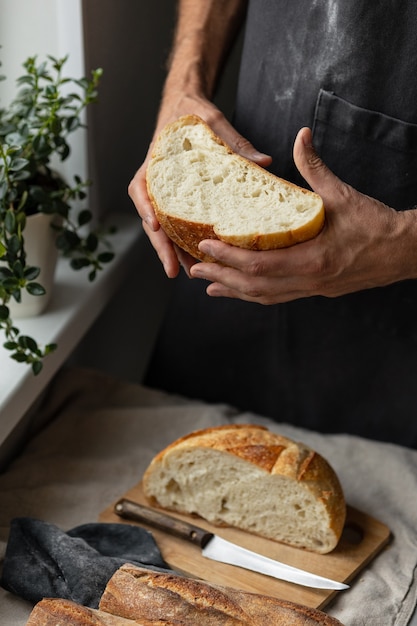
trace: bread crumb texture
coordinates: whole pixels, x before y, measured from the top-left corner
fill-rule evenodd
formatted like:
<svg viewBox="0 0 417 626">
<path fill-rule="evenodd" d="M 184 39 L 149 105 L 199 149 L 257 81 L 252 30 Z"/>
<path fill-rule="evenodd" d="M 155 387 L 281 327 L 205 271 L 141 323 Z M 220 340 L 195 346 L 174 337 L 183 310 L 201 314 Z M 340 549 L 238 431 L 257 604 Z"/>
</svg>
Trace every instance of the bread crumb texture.
<svg viewBox="0 0 417 626">
<path fill-rule="evenodd" d="M 324 223 L 324 208 L 321 198 L 316 194 L 277 177 L 250 161 L 236 154 L 197 116 L 185 116 L 164 128 L 157 140 L 147 170 L 148 192 L 161 225 L 175 242 L 199 258 L 198 244 L 202 237 L 217 238 L 240 247 L 263 250 L 288 246 L 312 238 L 320 232 Z"/>
<path fill-rule="evenodd" d="M 231 526 L 296 547 L 320 553 L 330 552 L 337 545 L 343 529 L 346 513 L 345 499 L 338 477 L 327 461 L 320 455 L 301 443 L 295 442 L 257 425 L 232 425 L 197 431 L 172 443 L 155 457 L 144 474 L 143 482 L 145 494 L 151 502 L 163 508 L 183 513 L 196 514 L 214 524 Z"/>
</svg>

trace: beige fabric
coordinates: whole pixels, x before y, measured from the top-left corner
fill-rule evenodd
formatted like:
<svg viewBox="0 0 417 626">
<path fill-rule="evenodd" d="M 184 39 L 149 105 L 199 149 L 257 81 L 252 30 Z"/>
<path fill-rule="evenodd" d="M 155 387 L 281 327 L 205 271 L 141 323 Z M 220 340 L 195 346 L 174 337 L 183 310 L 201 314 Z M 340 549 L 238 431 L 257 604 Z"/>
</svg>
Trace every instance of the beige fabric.
<svg viewBox="0 0 417 626">
<path fill-rule="evenodd" d="M 367 512 L 389 526 L 394 533 L 394 541 L 355 581 L 351 589 L 341 595 L 325 610 L 346 625 L 404 626 L 408 624 L 417 598 L 417 451 L 343 435 L 328 436 L 309 432 L 252 415 L 239 413 L 225 406 L 212 406 L 183 399 L 113 379 L 99 373 L 68 369 L 57 377 L 41 409 L 41 418 L 51 420 L 48 426 L 31 441 L 23 452 L 0 478 L 0 560 L 4 554 L 10 520 L 18 516 L 36 517 L 67 529 L 82 523 L 96 521 L 100 512 L 120 495 L 139 481 L 146 466 L 155 454 L 174 439 L 194 429 L 230 422 L 242 423 L 252 421 L 263 423 L 276 432 L 301 440 L 323 454 L 334 467 L 341 478 L 348 503 Z M 4 626 L 24 626 L 31 609 L 29 604 L 0 589 L 0 623 Z"/>
</svg>

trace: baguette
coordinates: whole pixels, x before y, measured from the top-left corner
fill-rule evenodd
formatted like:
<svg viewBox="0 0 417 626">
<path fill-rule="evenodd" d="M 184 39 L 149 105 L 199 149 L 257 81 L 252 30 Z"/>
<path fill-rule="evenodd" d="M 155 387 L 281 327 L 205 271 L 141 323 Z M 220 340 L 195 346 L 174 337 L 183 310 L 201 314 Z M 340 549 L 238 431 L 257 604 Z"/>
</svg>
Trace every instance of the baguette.
<svg viewBox="0 0 417 626">
<path fill-rule="evenodd" d="M 154 457 L 143 476 L 144 493 L 151 504 L 182 513 L 196 514 L 215 525 L 228 525 L 299 548 L 323 554 L 335 549 L 343 530 L 346 513 L 346 505 L 341 485 L 335 472 L 323 457 L 306 446 L 276 434 L 259 425 L 231 425 L 211 428 L 194 432 L 174 442 Z"/>
<path fill-rule="evenodd" d="M 324 209 L 322 199 L 316 194 L 279 178 L 252 162 L 238 155 L 213 132 L 207 124 L 197 116 L 187 115 L 166 126 L 156 140 L 146 174 L 148 194 L 162 229 L 176 244 L 196 258 L 203 260 L 211 260 L 198 251 L 198 244 L 202 239 L 215 238 L 239 247 L 256 250 L 267 250 L 289 246 L 315 237 L 324 225 Z"/>
<path fill-rule="evenodd" d="M 105 612 L 80 605 L 72 601 L 64 599 L 46 598 L 36 604 L 30 615 L 26 626 L 162 626 L 170 626 L 170 622 L 150 622 L 142 620 L 138 621 L 125 618 Z"/>
<path fill-rule="evenodd" d="M 183 626 L 251 626 L 313 626 L 340 626 L 340 622 L 318 610 L 270 597 L 219 586 L 173 574 L 160 573 L 135 566 L 127 564 L 117 570 L 107 584 L 100 603 L 100 610 L 119 614 L 128 619 L 147 620 L 151 623 L 173 623 Z"/>
</svg>

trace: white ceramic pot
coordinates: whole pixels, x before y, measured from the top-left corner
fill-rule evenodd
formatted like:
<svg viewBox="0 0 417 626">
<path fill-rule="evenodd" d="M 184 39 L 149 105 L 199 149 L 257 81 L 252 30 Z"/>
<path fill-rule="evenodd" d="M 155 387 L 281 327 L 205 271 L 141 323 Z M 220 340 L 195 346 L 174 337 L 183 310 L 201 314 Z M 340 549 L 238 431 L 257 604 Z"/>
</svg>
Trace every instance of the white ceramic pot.
<svg viewBox="0 0 417 626">
<path fill-rule="evenodd" d="M 25 243 L 25 248 L 27 256 L 27 265 L 35 266 L 40 268 L 40 273 L 38 277 L 35 281 L 40 283 L 45 288 L 46 292 L 44 296 L 34 296 L 22 290 L 22 300 L 19 304 L 12 298 L 8 304 L 12 318 L 25 318 L 35 316 L 41 314 L 47 307 L 52 294 L 58 252 L 55 246 L 56 233 L 51 227 L 52 216 L 40 213 L 28 217 L 23 234 Z"/>
</svg>

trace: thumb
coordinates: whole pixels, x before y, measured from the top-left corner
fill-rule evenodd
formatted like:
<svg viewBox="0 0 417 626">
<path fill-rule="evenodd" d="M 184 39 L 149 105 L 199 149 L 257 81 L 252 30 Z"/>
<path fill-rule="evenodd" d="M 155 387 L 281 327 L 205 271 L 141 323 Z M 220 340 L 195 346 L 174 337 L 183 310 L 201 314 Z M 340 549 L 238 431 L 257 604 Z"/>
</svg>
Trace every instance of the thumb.
<svg viewBox="0 0 417 626">
<path fill-rule="evenodd" d="M 302 176 L 314 192 L 323 197 L 327 195 L 330 191 L 334 194 L 335 186 L 340 188 L 343 184 L 341 180 L 328 168 L 316 152 L 312 142 L 312 134 L 310 128 L 302 128 L 298 133 L 294 143 L 294 148 L 293 153 L 295 165 Z"/>
</svg>

